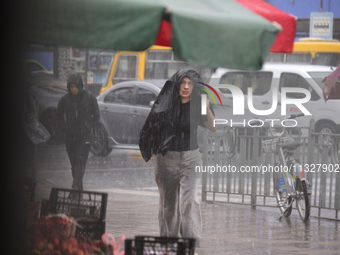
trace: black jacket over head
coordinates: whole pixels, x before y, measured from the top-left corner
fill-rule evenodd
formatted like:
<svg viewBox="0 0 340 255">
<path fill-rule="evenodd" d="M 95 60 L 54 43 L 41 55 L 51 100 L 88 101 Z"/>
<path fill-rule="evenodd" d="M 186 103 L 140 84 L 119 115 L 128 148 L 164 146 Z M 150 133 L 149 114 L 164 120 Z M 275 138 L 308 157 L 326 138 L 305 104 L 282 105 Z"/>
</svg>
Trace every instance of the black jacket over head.
<svg viewBox="0 0 340 255">
<path fill-rule="evenodd" d="M 83 139 L 88 139 L 86 140 L 91 141 L 91 130 L 99 121 L 100 116 L 99 109 L 96 97 L 90 92 L 83 89 L 83 83 L 80 74 L 71 74 L 67 82 L 67 87 L 69 92 L 60 99 L 58 104 L 57 111 L 58 128 L 58 132 L 65 134 L 65 138 L 69 141 L 79 141 Z M 78 87 L 79 91 L 77 95 L 73 95 L 70 89 L 70 84 L 74 84 Z"/>
<path fill-rule="evenodd" d="M 161 153 L 165 155 L 168 149 L 171 139 L 175 136 L 175 132 L 174 128 L 179 120 L 181 100 L 179 93 L 180 84 L 183 78 L 186 77 L 190 78 L 194 86 L 194 88 L 190 97 L 190 101 L 192 109 L 200 109 L 201 97 L 200 95 L 204 92 L 196 87 L 203 87 L 201 78 L 197 71 L 190 69 L 181 69 L 174 74 L 171 78 L 167 80 L 156 100 L 139 134 L 139 145 L 142 156 L 147 163 L 153 154 Z"/>
</svg>

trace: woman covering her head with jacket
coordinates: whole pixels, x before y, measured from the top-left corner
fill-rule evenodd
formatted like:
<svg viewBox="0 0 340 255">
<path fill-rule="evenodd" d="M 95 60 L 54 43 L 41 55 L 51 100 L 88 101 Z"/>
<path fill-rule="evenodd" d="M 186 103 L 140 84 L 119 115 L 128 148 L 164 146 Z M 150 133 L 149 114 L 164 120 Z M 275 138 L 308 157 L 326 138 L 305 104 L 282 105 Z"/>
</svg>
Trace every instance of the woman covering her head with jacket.
<svg viewBox="0 0 340 255">
<path fill-rule="evenodd" d="M 140 139 L 139 144 L 142 155 L 145 161 L 148 161 L 152 155 L 156 155 L 155 179 L 159 190 L 159 219 L 160 235 L 167 237 L 177 237 L 180 235 L 183 237 L 195 238 L 196 242 L 196 247 L 200 247 L 201 231 L 202 233 L 201 222 L 200 202 L 197 195 L 197 191 L 200 175 L 195 172 L 195 166 L 201 166 L 202 162 L 197 141 L 197 131 L 198 125 L 209 129 L 210 131 L 215 132 L 214 121 L 215 117 L 208 103 L 205 107 L 207 108 L 206 115 L 201 114 L 202 103 L 201 98 L 203 91 L 198 88 L 203 84 L 199 74 L 195 70 L 189 69 L 183 69 L 178 71 L 165 83 L 152 108 L 140 133 Z"/>
</svg>

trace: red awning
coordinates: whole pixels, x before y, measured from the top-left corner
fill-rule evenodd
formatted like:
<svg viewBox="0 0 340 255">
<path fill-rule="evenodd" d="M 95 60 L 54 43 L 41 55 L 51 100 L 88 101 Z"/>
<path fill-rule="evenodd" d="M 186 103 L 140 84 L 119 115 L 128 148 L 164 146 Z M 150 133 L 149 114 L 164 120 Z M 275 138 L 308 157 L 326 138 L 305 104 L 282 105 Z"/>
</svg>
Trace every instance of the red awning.
<svg viewBox="0 0 340 255">
<path fill-rule="evenodd" d="M 283 28 L 276 38 L 269 52 L 278 53 L 291 53 L 293 49 L 293 45 L 295 36 L 296 21 L 295 17 L 289 14 L 284 12 L 262 0 L 235 0 L 244 6 L 263 17 L 272 22 L 276 22 Z"/>
<path fill-rule="evenodd" d="M 161 22 L 161 23 L 157 36 L 155 43 L 155 45 L 172 47 L 171 46 L 172 27 L 172 24 L 168 21 L 164 19 Z"/>
</svg>

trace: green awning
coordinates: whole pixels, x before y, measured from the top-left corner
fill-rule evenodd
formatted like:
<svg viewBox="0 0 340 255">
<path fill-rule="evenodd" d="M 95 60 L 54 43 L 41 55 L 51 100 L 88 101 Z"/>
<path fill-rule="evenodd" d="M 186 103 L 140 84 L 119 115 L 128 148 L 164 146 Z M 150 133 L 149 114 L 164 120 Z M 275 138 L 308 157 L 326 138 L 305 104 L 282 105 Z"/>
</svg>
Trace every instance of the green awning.
<svg viewBox="0 0 340 255">
<path fill-rule="evenodd" d="M 19 2 L 18 9 L 21 17 L 22 41 L 27 44 L 37 44 L 49 46 L 70 46 L 84 48 L 94 48 L 112 50 L 123 50 L 140 51 L 146 49 L 155 43 L 160 24 L 164 16 L 168 16 L 172 25 L 172 46 L 176 56 L 189 62 L 208 66 L 255 70 L 260 69 L 277 34 L 279 29 L 268 21 L 232 0 L 133 0 L 32 0 Z"/>
</svg>

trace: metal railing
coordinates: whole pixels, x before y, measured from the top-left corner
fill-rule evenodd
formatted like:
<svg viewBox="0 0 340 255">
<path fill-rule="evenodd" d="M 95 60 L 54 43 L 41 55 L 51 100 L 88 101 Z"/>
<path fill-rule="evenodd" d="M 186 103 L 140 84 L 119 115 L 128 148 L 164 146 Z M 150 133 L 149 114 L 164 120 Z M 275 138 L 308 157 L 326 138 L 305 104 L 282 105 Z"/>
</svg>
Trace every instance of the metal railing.
<svg viewBox="0 0 340 255">
<path fill-rule="evenodd" d="M 206 201 L 242 204 L 248 204 L 254 209 L 258 206 L 277 207 L 274 195 L 273 176 L 275 161 L 274 154 L 263 153 L 261 141 L 269 138 L 267 128 L 233 128 L 233 133 L 226 127 L 219 132 L 213 133 L 204 130 L 203 139 L 203 165 L 200 169 L 202 173 L 202 200 Z M 308 181 L 312 185 L 311 189 L 312 193 L 310 197 L 311 205 L 311 216 L 336 220 L 340 220 L 340 168 L 339 164 L 340 134 L 332 135 L 315 133 L 315 123 L 313 119 L 308 128 L 288 129 L 292 137 L 302 145 L 294 151 L 295 158 L 299 160 L 306 173 Z M 234 142 L 235 146 L 230 146 Z"/>
</svg>

